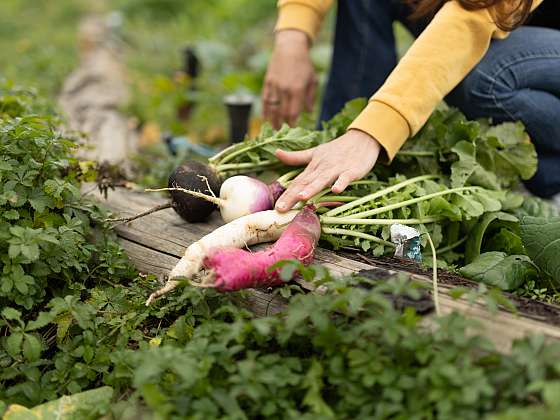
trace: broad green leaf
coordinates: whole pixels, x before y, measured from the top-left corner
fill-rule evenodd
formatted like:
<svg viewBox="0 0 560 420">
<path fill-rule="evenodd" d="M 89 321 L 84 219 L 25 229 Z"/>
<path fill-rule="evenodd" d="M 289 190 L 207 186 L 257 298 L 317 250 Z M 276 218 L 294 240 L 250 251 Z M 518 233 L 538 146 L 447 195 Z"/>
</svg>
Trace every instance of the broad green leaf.
<svg viewBox="0 0 560 420">
<path fill-rule="evenodd" d="M 8 220 L 18 220 L 20 216 L 19 213 L 16 209 L 12 209 L 10 210 L 4 211 L 2 214 L 3 217 Z"/>
<path fill-rule="evenodd" d="M 470 232 L 466 243 L 465 252 L 465 261 L 468 263 L 472 262 L 475 258 L 479 256 L 481 252 L 481 248 L 484 237 L 490 225 L 497 220 L 512 223 L 517 223 L 518 219 L 514 216 L 510 214 L 502 212 L 493 212 L 491 213 L 486 213 Z"/>
<path fill-rule="evenodd" d="M 531 143 L 522 123 L 518 122 L 514 123 L 509 122 L 488 128 L 485 134 L 486 140 L 494 137 L 499 140 L 502 146 L 496 155 L 496 170 L 500 177 L 506 176 L 509 172 L 519 176 L 523 179 L 530 179 L 534 174 L 537 167 L 537 157 L 535 149 Z"/>
<path fill-rule="evenodd" d="M 31 244 L 21 246 L 21 250 L 20 252 L 31 262 L 36 261 L 39 257 L 39 247 L 37 243 L 29 243 Z"/>
<path fill-rule="evenodd" d="M 560 216 L 560 209 L 553 204 L 542 199 L 538 197 L 533 196 L 525 197 L 525 198 L 522 204 L 519 208 L 515 210 L 515 215 L 520 218 L 523 216 L 541 217 L 546 218 L 551 218 Z"/>
<path fill-rule="evenodd" d="M 54 315 L 50 312 L 40 312 L 36 319 L 28 322 L 27 325 L 25 329 L 27 331 L 33 331 L 42 328 L 50 323 L 54 320 Z"/>
<path fill-rule="evenodd" d="M 14 332 L 6 338 L 6 350 L 9 355 L 15 358 L 19 355 L 21 351 L 21 347 L 23 339 L 23 333 L 19 332 Z"/>
<path fill-rule="evenodd" d="M 367 104 L 367 98 L 356 98 L 346 103 L 341 111 L 328 121 L 323 123 L 323 130 L 330 132 L 333 137 L 337 137 L 343 134 L 351 123 L 357 117 Z"/>
<path fill-rule="evenodd" d="M 466 220 L 473 218 L 477 218 L 484 214 L 484 206 L 474 198 L 468 195 L 464 194 L 454 194 L 451 202 L 462 210 L 464 214 Z"/>
<path fill-rule="evenodd" d="M 560 282 L 560 218 L 547 218 L 526 216 L 521 219 L 520 227 L 521 229 L 521 238 L 529 256 L 536 265 L 544 272 L 553 278 L 556 282 Z"/>
<path fill-rule="evenodd" d="M 443 197 L 436 197 L 430 200 L 430 214 L 436 216 L 442 216 L 446 218 L 451 221 L 460 221 L 462 218 L 462 214 L 461 210 L 457 205 L 453 204 L 447 200 Z"/>
<path fill-rule="evenodd" d="M 280 278 L 285 282 L 291 281 L 297 271 L 297 265 L 295 264 L 285 264 L 280 270 Z"/>
<path fill-rule="evenodd" d="M 480 189 L 474 192 L 470 195 L 483 205 L 485 212 L 494 212 L 502 210 L 502 204 L 501 200 L 503 200 L 505 196 L 501 191 L 496 191 L 484 189 Z"/>
<path fill-rule="evenodd" d="M 476 157 L 476 148 L 473 143 L 465 141 L 459 141 L 451 150 L 457 154 L 458 160 L 451 167 L 451 187 L 461 187 L 465 185 L 477 166 Z"/>
<path fill-rule="evenodd" d="M 458 159 L 451 167 L 451 183 L 452 187 L 460 187 L 469 184 L 478 185 L 492 189 L 499 189 L 500 185 L 496 178 L 495 174 L 486 168 L 478 161 L 477 144 L 465 141 L 460 141 L 450 150 L 457 154 Z"/>
<path fill-rule="evenodd" d="M 488 252 L 480 255 L 469 264 L 459 269 L 459 271 L 462 275 L 473 280 L 506 290 L 515 290 L 529 280 L 536 280 L 538 277 L 538 270 L 528 257 L 524 255 L 514 255 L 508 256 L 504 253 L 500 252 Z"/>
<path fill-rule="evenodd" d="M 503 210 L 506 211 L 517 209 L 522 206 L 527 197 L 520 193 L 515 192 L 511 191 L 506 191 L 505 195 L 501 201 Z"/>
<path fill-rule="evenodd" d="M 503 227 L 487 241 L 485 249 L 489 251 L 499 251 L 504 252 L 509 255 L 526 255 L 527 253 L 524 246 L 521 238 L 518 234 L 507 228 Z"/>
<path fill-rule="evenodd" d="M 9 320 L 20 320 L 21 318 L 21 312 L 13 308 L 9 307 L 2 309 L 1 315 L 5 318 Z"/>
<path fill-rule="evenodd" d="M 7 295 L 13 288 L 13 282 L 12 278 L 4 276 L 0 278 L 0 291 Z"/>
<path fill-rule="evenodd" d="M 37 419 L 46 420 L 66 419 L 83 418 L 91 413 L 99 413 L 101 407 L 107 407 L 113 396 L 113 389 L 107 385 L 103 387 L 94 389 L 67 396 L 64 396 L 58 399 L 33 407 L 30 411 L 35 415 Z"/>
<path fill-rule="evenodd" d="M 8 407 L 2 418 L 4 420 L 41 420 L 38 416 L 29 409 L 23 406 L 16 404 L 12 404 L 8 406 Z"/>
<path fill-rule="evenodd" d="M 305 387 L 307 391 L 303 399 L 303 404 L 309 407 L 312 412 L 325 418 L 330 418 L 334 417 L 334 413 L 327 403 L 324 400 L 321 392 L 324 386 L 322 377 L 323 373 L 323 369 L 320 363 L 313 359 L 311 366 L 305 378 Z"/>
<path fill-rule="evenodd" d="M 37 361 L 40 358 L 42 347 L 41 341 L 33 334 L 25 334 L 23 344 L 23 354 L 26 359 L 31 362 Z"/>
<path fill-rule="evenodd" d="M 39 213 L 42 213 L 47 207 L 50 208 L 54 207 L 54 203 L 52 199 L 45 194 L 40 188 L 36 188 L 28 198 L 28 200 L 33 209 Z"/>
</svg>

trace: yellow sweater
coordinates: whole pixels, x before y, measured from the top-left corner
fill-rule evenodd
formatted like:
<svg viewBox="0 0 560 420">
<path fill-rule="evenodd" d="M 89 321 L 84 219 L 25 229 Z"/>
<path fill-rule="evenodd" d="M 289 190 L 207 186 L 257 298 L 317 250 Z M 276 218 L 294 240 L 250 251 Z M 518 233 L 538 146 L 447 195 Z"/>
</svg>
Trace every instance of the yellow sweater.
<svg viewBox="0 0 560 420">
<path fill-rule="evenodd" d="M 488 9 L 482 9 L 475 11 L 466 11 L 456 0 L 451 0 L 444 4 L 428 26 L 404 56 L 382 86 L 370 99 L 368 105 L 349 127 L 364 131 L 376 139 L 385 149 L 388 159 L 392 160 L 405 141 L 420 130 L 436 106 L 476 65 L 486 53 L 492 38 L 505 38 L 508 34 L 496 26 Z M 324 17 L 334 0 L 278 0 L 279 14 L 276 30 L 295 29 L 305 32 L 312 40 L 315 36 Z M 544 0 L 534 0 L 533 9 L 537 7 Z"/>
</svg>

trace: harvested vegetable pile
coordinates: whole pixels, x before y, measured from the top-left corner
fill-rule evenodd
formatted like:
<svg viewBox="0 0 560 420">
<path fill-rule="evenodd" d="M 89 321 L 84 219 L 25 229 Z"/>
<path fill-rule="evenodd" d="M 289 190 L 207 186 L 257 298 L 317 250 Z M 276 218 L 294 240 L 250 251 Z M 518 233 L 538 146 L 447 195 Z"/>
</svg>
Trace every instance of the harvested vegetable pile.
<svg viewBox="0 0 560 420">
<path fill-rule="evenodd" d="M 557 209 L 543 201 L 514 190 L 522 180 L 528 179 L 536 172 L 537 159 L 535 150 L 520 123 L 505 123 L 493 127 L 488 121 L 469 121 L 456 109 L 443 109 L 435 112 L 422 130 L 406 144 L 390 165 L 378 164 L 366 179 L 351 183 L 344 193 L 334 195 L 327 189 L 308 201 L 318 207 L 322 230 L 321 239 L 335 249 L 348 248 L 370 253 L 375 256 L 390 255 L 394 252 L 394 244 L 390 242 L 390 226 L 398 223 L 412 226 L 433 238 L 440 264 L 452 269 L 458 269 L 463 276 L 507 290 L 517 290 L 527 284 L 556 284 L 560 282 L 557 267 L 549 268 L 550 259 L 539 258 L 531 260 L 526 236 L 521 235 L 521 230 L 529 221 L 526 216 L 549 218 L 558 214 Z M 210 166 L 224 177 L 232 174 L 270 172 L 288 175 L 286 185 L 293 176 L 292 168 L 284 166 L 274 155 L 275 149 L 301 150 L 329 141 L 342 133 L 366 103 L 359 99 L 348 103 L 341 113 L 325 124 L 322 130 L 283 127 L 276 132 L 266 125 L 256 138 L 232 146 L 209 159 Z M 547 235 L 543 243 L 533 244 L 529 248 L 545 249 L 547 241 L 556 239 Z M 320 203 L 336 203 L 334 208 L 326 208 Z M 422 245 L 426 245 L 427 237 L 423 234 Z"/>
</svg>

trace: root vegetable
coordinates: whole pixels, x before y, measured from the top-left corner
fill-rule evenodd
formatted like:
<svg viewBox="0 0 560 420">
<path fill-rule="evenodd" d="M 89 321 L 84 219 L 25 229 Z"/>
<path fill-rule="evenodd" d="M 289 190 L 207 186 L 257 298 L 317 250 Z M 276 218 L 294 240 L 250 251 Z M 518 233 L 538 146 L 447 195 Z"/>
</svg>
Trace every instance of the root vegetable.
<svg viewBox="0 0 560 420">
<path fill-rule="evenodd" d="M 253 253 L 245 250 L 230 247 L 226 248 L 210 250 L 204 260 L 203 264 L 208 273 L 203 282 L 203 286 L 214 287 L 221 292 L 230 292 L 246 288 L 275 286 L 283 283 L 277 270 L 269 271 L 273 265 L 282 260 L 291 259 L 296 259 L 305 264 L 311 263 L 321 232 L 320 224 L 312 206 L 306 206 L 295 217 L 274 245 L 265 250 Z"/>
<path fill-rule="evenodd" d="M 257 179 L 242 175 L 232 177 L 225 180 L 220 190 L 220 201 L 219 206 L 222 219 L 227 223 L 245 215 L 262 211 L 273 209 L 276 201 L 285 189 L 277 180 L 269 185 Z"/>
<path fill-rule="evenodd" d="M 151 189 L 145 191 L 162 191 L 167 190 L 172 191 L 176 194 L 182 194 L 186 196 L 192 196 L 209 202 L 219 207 L 222 218 L 224 222 L 228 223 L 240 217 L 257 212 L 273 209 L 276 201 L 285 189 L 283 183 L 297 172 L 294 171 L 287 174 L 270 184 L 267 184 L 255 178 L 242 175 L 232 177 L 225 180 L 220 189 L 220 196 L 217 197 L 197 191 L 189 189 L 177 187 L 173 188 Z"/>
<path fill-rule="evenodd" d="M 169 178 L 168 183 L 168 188 L 185 188 L 183 189 L 205 192 L 209 195 L 213 196 L 215 191 L 219 191 L 221 186 L 220 178 L 211 167 L 201 162 L 195 161 L 189 161 L 176 168 Z M 189 222 L 198 222 L 205 221 L 213 211 L 217 208 L 216 203 L 196 196 L 184 194 L 175 190 L 170 190 L 170 194 L 172 199 L 172 207 L 183 219 Z"/>
<path fill-rule="evenodd" d="M 215 192 L 219 191 L 221 186 L 221 182 L 220 178 L 211 167 L 201 162 L 195 161 L 187 161 L 175 169 L 168 179 L 168 188 L 155 190 L 156 191 L 169 190 L 171 197 L 171 201 L 153 207 L 141 213 L 128 217 L 108 219 L 108 221 L 115 222 L 127 223 L 140 218 L 167 208 L 172 208 L 185 220 L 189 222 L 201 222 L 207 220 L 211 213 L 218 207 L 217 203 L 207 198 L 215 199 Z M 197 193 L 198 195 L 181 193 L 182 189 L 192 191 L 202 191 Z"/>
<path fill-rule="evenodd" d="M 244 216 L 220 227 L 189 246 L 186 250 L 184 255 L 170 273 L 168 282 L 162 288 L 151 294 L 146 303 L 148 306 L 157 298 L 176 288 L 181 278 L 192 279 L 202 268 L 204 259 L 208 254 L 209 250 L 221 248 L 241 248 L 254 244 L 274 241 L 279 238 L 282 233 L 298 212 L 294 211 L 279 213 L 274 210 L 269 210 Z"/>
</svg>

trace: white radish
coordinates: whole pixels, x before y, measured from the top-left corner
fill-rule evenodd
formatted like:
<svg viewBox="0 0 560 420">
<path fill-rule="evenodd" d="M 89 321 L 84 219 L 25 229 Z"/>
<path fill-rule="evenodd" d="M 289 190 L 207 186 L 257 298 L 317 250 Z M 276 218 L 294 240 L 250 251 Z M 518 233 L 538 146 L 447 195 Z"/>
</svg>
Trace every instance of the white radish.
<svg viewBox="0 0 560 420">
<path fill-rule="evenodd" d="M 171 271 L 167 283 L 149 296 L 146 305 L 150 305 L 154 300 L 176 288 L 179 283 L 176 279 L 181 278 L 191 279 L 201 270 L 203 261 L 210 249 L 230 247 L 240 248 L 259 243 L 276 241 L 299 211 L 294 210 L 284 213 L 280 213 L 274 210 L 269 210 L 243 216 L 216 229 L 188 247 L 183 256 L 177 264 Z"/>
</svg>

